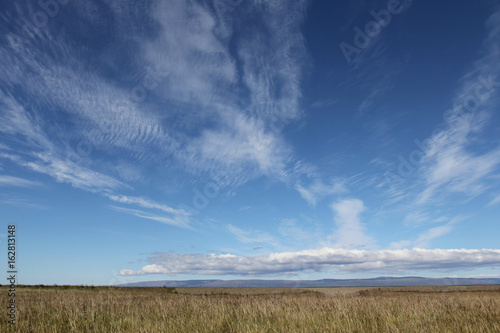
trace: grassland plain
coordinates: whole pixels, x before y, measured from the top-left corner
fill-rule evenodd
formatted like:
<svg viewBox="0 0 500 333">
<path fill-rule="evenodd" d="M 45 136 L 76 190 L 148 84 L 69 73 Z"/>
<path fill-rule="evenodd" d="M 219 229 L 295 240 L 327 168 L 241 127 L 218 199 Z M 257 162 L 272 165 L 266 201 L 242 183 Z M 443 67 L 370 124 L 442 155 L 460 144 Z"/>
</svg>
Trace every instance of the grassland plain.
<svg viewBox="0 0 500 333">
<path fill-rule="evenodd" d="M 500 332 L 500 286 L 393 287 L 347 288 L 145 288 L 42 286 L 18 286 L 16 294 L 17 320 L 15 327 L 7 323 L 7 287 L 0 288 L 0 301 L 4 310 L 0 323 L 2 332 L 139 332 L 459 332 Z"/>
</svg>

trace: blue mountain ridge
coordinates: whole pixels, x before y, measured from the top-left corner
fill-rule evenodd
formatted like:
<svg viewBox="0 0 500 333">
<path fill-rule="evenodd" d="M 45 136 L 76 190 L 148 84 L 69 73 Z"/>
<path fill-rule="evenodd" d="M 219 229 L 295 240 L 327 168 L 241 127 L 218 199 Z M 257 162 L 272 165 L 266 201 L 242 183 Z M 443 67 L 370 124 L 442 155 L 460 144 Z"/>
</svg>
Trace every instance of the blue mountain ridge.
<svg viewBox="0 0 500 333">
<path fill-rule="evenodd" d="M 365 287 L 410 286 L 435 286 L 458 285 L 483 285 L 500 284 L 500 278 L 432 278 L 413 276 L 407 277 L 381 277 L 362 279 L 331 279 L 309 280 L 266 280 L 260 279 L 238 280 L 178 280 L 144 281 L 117 285 L 124 287 L 228 287 L 238 287 L 242 288 L 255 287 L 271 287 L 275 288 L 284 287 L 309 287 Z"/>
</svg>

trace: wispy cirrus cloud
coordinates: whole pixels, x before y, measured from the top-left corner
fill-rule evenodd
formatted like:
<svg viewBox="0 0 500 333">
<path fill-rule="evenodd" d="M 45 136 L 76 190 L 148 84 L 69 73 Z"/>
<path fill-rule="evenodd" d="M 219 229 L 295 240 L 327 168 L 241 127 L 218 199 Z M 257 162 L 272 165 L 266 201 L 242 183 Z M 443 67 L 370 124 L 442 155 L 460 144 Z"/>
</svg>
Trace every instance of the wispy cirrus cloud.
<svg viewBox="0 0 500 333">
<path fill-rule="evenodd" d="M 160 210 L 167 213 L 181 215 L 188 215 L 191 214 L 182 209 L 175 209 L 167 205 L 158 203 L 146 198 L 140 197 L 135 197 L 122 195 L 109 194 L 105 195 L 110 199 L 117 202 L 127 204 L 137 205 L 144 208 L 148 208 Z"/>
<path fill-rule="evenodd" d="M 38 181 L 27 180 L 27 179 L 16 177 L 5 175 L 0 175 L 0 186 L 4 186 L 23 187 L 28 187 L 41 186 L 42 184 Z"/>
<path fill-rule="evenodd" d="M 488 203 L 488 206 L 492 206 L 495 205 L 500 204 L 500 195 L 497 196 L 492 200 Z"/>
<path fill-rule="evenodd" d="M 50 208 L 48 206 L 37 201 L 34 201 L 26 198 L 18 197 L 12 197 L 11 195 L 7 196 L 6 197 L 5 195 L 0 197 L 0 204 L 2 204 L 19 207 L 33 209 L 46 210 Z"/>
<path fill-rule="evenodd" d="M 23 162 L 22 165 L 36 172 L 48 175 L 54 178 L 57 182 L 70 184 L 76 188 L 78 188 L 93 192 L 98 192 L 103 193 L 111 191 L 115 189 L 123 188 L 129 188 L 129 186 L 112 177 L 106 175 L 92 170 L 69 160 L 65 160 L 59 159 L 56 155 L 36 153 L 34 155 L 37 159 L 33 161 Z"/>
<path fill-rule="evenodd" d="M 466 219 L 466 217 L 459 216 L 451 219 L 444 217 L 439 218 L 432 221 L 434 223 L 440 225 L 431 227 L 415 236 L 412 240 L 407 239 L 394 242 L 390 243 L 389 249 L 399 249 L 412 247 L 421 248 L 429 248 L 433 242 L 438 238 L 446 235 L 452 232 L 457 224 Z M 421 221 L 413 221 L 411 222 L 419 224 L 429 219 L 425 214 Z"/>
<path fill-rule="evenodd" d="M 162 212 L 168 214 L 168 216 L 162 216 L 152 212 L 148 212 L 136 209 L 114 206 L 109 206 L 113 209 L 117 211 L 129 214 L 142 218 L 156 221 L 178 227 L 192 229 L 191 224 L 191 213 L 188 212 L 182 209 L 175 209 L 165 204 L 161 204 L 150 199 L 142 197 L 137 197 L 113 194 L 105 194 L 106 197 L 116 202 L 133 206 L 138 206 L 142 208 L 149 209 L 158 210 Z"/>
<path fill-rule="evenodd" d="M 300 97 L 300 81 L 305 52 L 301 34 L 298 28 L 303 16 L 305 1 L 290 2 L 278 1 L 257 6 L 252 2 L 242 3 L 233 10 L 230 15 L 216 14 L 208 7 L 193 3 L 182 3 L 166 1 L 158 4 L 155 16 L 162 26 L 161 33 L 156 41 L 147 47 L 146 57 L 157 69 L 170 73 L 160 91 L 164 95 L 183 104 L 185 109 L 173 108 L 174 119 L 180 120 L 177 125 L 190 129 L 209 120 L 216 123 L 201 131 L 198 136 L 184 138 L 184 149 L 179 152 L 179 161 L 195 174 L 212 173 L 216 170 L 232 170 L 227 183 L 240 184 L 261 175 L 276 176 L 283 172 L 289 150 L 275 127 L 300 116 L 298 101 Z M 254 25 L 255 29 L 241 29 L 250 15 L 262 23 L 262 27 Z M 236 17 L 241 21 L 239 25 L 231 24 Z M 189 37 L 178 38 L 181 33 Z M 231 50 L 231 43 L 235 49 Z"/>
<path fill-rule="evenodd" d="M 426 184 L 425 188 L 418 197 L 417 202 L 424 203 L 433 198 L 438 190 L 450 193 L 461 193 L 470 196 L 476 196 L 486 191 L 489 187 L 487 181 L 497 171 L 500 164 L 500 148 L 496 147 L 481 153 L 474 152 L 471 148 L 487 125 L 488 121 L 499 102 L 497 93 L 500 86 L 498 79 L 500 75 L 500 66 L 498 60 L 500 56 L 500 9 L 486 21 L 489 32 L 484 42 L 485 55 L 476 62 L 473 69 L 463 79 L 463 84 L 456 97 L 452 108 L 445 113 L 445 129 L 432 136 L 429 140 L 430 144 L 423 157 L 424 164 L 420 170 Z"/>
<path fill-rule="evenodd" d="M 319 199 L 325 196 L 344 193 L 348 192 L 344 181 L 338 180 L 334 180 L 329 184 L 325 184 L 318 179 L 315 179 L 312 184 L 306 187 L 296 183 L 295 189 L 299 192 L 303 199 L 307 201 L 310 205 L 314 207 Z"/>
<path fill-rule="evenodd" d="M 50 175 L 60 182 L 67 182 L 82 189 L 105 190 L 123 185 L 111 175 L 106 175 L 106 162 L 97 157 L 96 152 L 104 153 L 108 158 L 115 159 L 131 158 L 139 162 L 152 156 L 146 153 L 153 147 L 163 153 L 169 153 L 175 144 L 175 140 L 162 130 L 158 117 L 142 111 L 132 100 L 129 87 L 123 87 L 123 82 L 118 82 L 118 86 L 111 83 L 103 77 L 85 70 L 85 54 L 64 42 L 64 37 L 56 40 L 49 34 L 43 34 L 43 42 L 47 44 L 42 47 L 38 38 L 20 39 L 21 44 L 16 46 L 15 57 L 9 45 L 0 45 L 0 54 L 5 56 L 0 68 L 0 72 L 4 74 L 3 90 L 0 94 L 0 101 L 3 105 L 0 126 L 0 131 L 5 138 L 15 143 L 17 153 L 23 157 L 17 159 L 22 165 L 35 171 Z M 60 58 L 51 58 L 47 53 L 47 49 L 67 56 Z M 15 86 L 21 89 L 14 94 Z"/>
<path fill-rule="evenodd" d="M 121 207 L 111 205 L 110 208 L 119 212 L 130 214 L 143 219 L 151 220 L 159 222 L 177 227 L 188 229 L 193 229 L 189 223 L 189 217 L 185 215 L 181 214 L 177 214 L 170 217 L 158 215 L 153 213 L 147 212 L 140 210 Z"/>
<path fill-rule="evenodd" d="M 229 15 L 217 13 L 207 4 L 166 0 L 144 5 L 140 14 L 129 10 L 127 3 L 104 5 L 98 8 L 91 4 L 74 4 L 74 15 L 94 27 L 114 27 L 103 38 L 114 41 L 108 45 L 88 47 L 69 43 L 74 34 L 85 34 L 87 27 L 65 22 L 72 27 L 55 39 L 50 28 L 33 39 L 21 38 L 17 45 L 0 45 L 0 55 L 4 60 L 0 66 L 4 79 L 0 102 L 13 109 L 3 115 L 0 130 L 14 140 L 19 133 L 36 143 L 23 151 L 26 163 L 32 170 L 42 172 L 84 187 L 75 174 L 63 174 L 68 168 L 59 167 L 57 171 L 51 171 L 31 154 L 48 152 L 58 160 L 65 160 L 68 151 L 86 148 L 74 154 L 80 167 L 124 181 L 143 180 L 143 173 L 139 177 L 119 168 L 133 162 L 147 164 L 160 162 L 165 166 L 160 172 L 170 169 L 201 178 L 221 169 L 232 171 L 221 185 L 239 185 L 262 175 L 277 177 L 283 172 L 291 150 L 273 125 L 299 118 L 300 80 L 306 53 L 299 27 L 304 16 L 306 1 L 279 1 L 257 5 L 253 2 L 243 3 Z M 265 29 L 252 31 L 233 25 L 235 15 L 245 21 L 250 13 L 261 21 Z M 139 99 L 133 85 L 138 85 L 148 97 Z M 13 26 L 22 31 L 22 20 L 13 20 Z M 116 14 L 115 20 L 103 14 L 106 10 Z M 131 20 L 130 24 L 123 25 L 119 18 Z M 13 95 L 14 87 L 19 87 L 23 90 Z M 149 74 L 136 80 L 144 71 Z M 147 29 L 148 39 L 142 35 Z"/>
<path fill-rule="evenodd" d="M 292 273 L 337 271 L 342 272 L 372 272 L 392 274 L 399 274 L 407 272 L 415 272 L 427 270 L 438 271 L 454 271 L 458 270 L 485 267 L 500 267 L 500 250 L 490 249 L 437 249 L 429 250 L 416 248 L 411 250 L 383 250 L 375 251 L 323 248 L 316 250 L 307 250 L 296 252 L 271 253 L 266 255 L 250 256 L 238 256 L 230 254 L 215 255 L 217 254 L 204 255 L 196 253 L 191 254 L 157 253 L 146 260 L 149 264 L 136 271 L 128 269 L 120 271 L 120 275 L 126 276 L 152 274 L 167 274 L 171 275 L 182 274 L 230 275 L 256 276 L 262 275 Z"/>
<path fill-rule="evenodd" d="M 227 230 L 237 238 L 239 242 L 246 243 L 265 243 L 274 246 L 278 245 L 277 241 L 268 233 L 256 230 L 244 230 L 230 224 L 227 226 Z"/>
<path fill-rule="evenodd" d="M 235 113 L 223 115 L 223 127 L 216 130 L 204 130 L 199 138 L 192 139 L 187 148 L 185 158 L 189 168 L 195 171 L 207 171 L 212 174 L 217 175 L 223 173 L 228 182 L 238 185 L 245 182 L 249 179 L 262 175 L 275 176 L 282 172 L 286 163 L 286 158 L 289 154 L 289 149 L 280 137 L 265 129 L 263 122 L 247 116 Z"/>
<path fill-rule="evenodd" d="M 295 247 L 306 248 L 311 247 L 317 243 L 320 238 L 325 236 L 318 230 L 310 231 L 305 228 L 295 219 L 283 219 L 280 224 L 278 228 L 278 233 L 284 238 L 287 243 L 291 244 Z"/>
<path fill-rule="evenodd" d="M 19 136 L 25 139 L 20 143 L 25 146 L 29 145 L 31 150 L 37 151 L 44 150 L 53 150 L 53 145 L 48 138 L 43 128 L 45 121 L 41 117 L 28 107 L 24 106 L 21 102 L 17 101 L 12 94 L 0 91 L 0 104 L 2 107 L 1 112 L 0 133 L 9 138 Z M 11 150 L 8 146 L 5 145 L 0 149 L 5 150 Z M 0 55 L 2 50 L 0 46 Z M 19 140 L 14 141 L 19 142 Z"/>
<path fill-rule="evenodd" d="M 412 226 L 421 224 L 426 222 L 430 220 L 430 218 L 426 212 L 422 211 L 415 211 L 408 213 L 405 217 L 403 222 L 405 226 Z"/>
<path fill-rule="evenodd" d="M 432 240 L 443 236 L 453 231 L 456 224 L 465 218 L 455 218 L 448 222 L 439 226 L 431 228 L 419 235 L 419 236 L 414 242 L 414 247 L 424 248 L 429 247 Z"/>
</svg>

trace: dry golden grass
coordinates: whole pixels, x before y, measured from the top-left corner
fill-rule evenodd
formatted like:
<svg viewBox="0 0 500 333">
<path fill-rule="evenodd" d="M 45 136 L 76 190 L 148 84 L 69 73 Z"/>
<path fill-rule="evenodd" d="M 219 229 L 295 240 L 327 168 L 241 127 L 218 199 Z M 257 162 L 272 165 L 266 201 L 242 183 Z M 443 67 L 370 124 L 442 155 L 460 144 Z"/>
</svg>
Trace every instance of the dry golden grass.
<svg viewBox="0 0 500 333">
<path fill-rule="evenodd" d="M 340 295 L 330 296 L 325 294 L 326 288 L 297 289 L 263 288 L 150 288 L 32 287 L 18 287 L 16 295 L 18 321 L 16 327 L 18 332 L 234 332 L 496 332 L 500 332 L 500 286 L 489 287 L 401 288 L 357 288 L 354 294 L 351 288 L 331 288 L 339 291 Z M 5 309 L 0 322 L 2 332 L 14 331 L 7 323 L 6 306 L 1 307 Z M 0 303 L 6 305 L 8 301 L 6 287 L 0 288 Z M 342 295 L 341 289 L 352 291 Z"/>
</svg>

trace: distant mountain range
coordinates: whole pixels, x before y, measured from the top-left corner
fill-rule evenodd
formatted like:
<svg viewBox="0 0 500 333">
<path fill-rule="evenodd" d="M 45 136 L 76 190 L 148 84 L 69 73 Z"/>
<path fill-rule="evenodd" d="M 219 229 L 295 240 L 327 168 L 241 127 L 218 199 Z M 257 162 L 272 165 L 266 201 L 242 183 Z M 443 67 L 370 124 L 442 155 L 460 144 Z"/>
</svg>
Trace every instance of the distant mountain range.
<svg viewBox="0 0 500 333">
<path fill-rule="evenodd" d="M 262 280 L 258 279 L 248 280 L 185 280 L 173 281 L 169 280 L 157 281 L 148 281 L 124 284 L 118 285 L 125 287 L 212 287 L 271 287 L 275 288 L 282 287 L 356 287 L 411 286 L 432 286 L 455 285 L 477 285 L 500 284 L 500 278 L 437 278 L 415 277 L 377 277 L 368 279 L 332 279 L 310 280 Z"/>
</svg>

